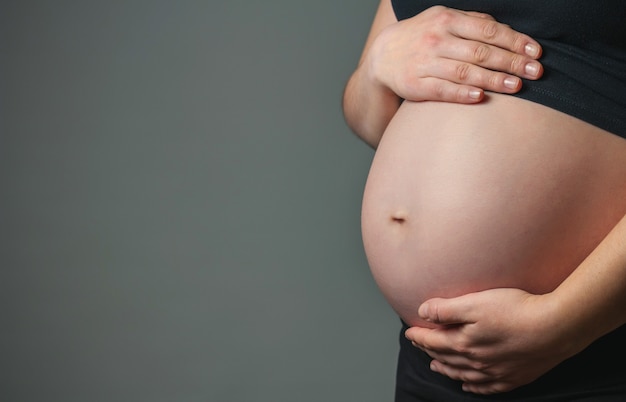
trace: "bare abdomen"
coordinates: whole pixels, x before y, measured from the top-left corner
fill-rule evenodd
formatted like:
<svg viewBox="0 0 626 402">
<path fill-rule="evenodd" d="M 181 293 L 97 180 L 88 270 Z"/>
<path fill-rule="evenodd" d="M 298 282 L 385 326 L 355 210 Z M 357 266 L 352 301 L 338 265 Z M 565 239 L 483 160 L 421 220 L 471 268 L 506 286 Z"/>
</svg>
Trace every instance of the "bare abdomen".
<svg viewBox="0 0 626 402">
<path fill-rule="evenodd" d="M 384 295 L 401 317 L 411 325 L 421 325 L 415 314 L 421 302 L 432 297 L 450 297 L 494 287 L 518 287 L 537 294 L 553 290 L 591 251 L 626 212 L 626 141 L 566 115 L 536 104 L 505 95 L 493 95 L 486 103 L 479 105 L 462 105 L 428 102 L 403 104 L 386 131 L 375 155 L 364 194 L 362 213 L 362 230 L 365 249 L 372 273 Z"/>
</svg>

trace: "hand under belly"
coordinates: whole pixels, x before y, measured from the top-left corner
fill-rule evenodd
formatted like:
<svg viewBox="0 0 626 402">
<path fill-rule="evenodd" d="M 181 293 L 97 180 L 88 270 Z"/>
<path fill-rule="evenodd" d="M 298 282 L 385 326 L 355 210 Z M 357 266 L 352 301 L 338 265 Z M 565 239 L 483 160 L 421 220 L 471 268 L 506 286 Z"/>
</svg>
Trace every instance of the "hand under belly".
<svg viewBox="0 0 626 402">
<path fill-rule="evenodd" d="M 405 102 L 389 125 L 375 155 L 364 193 L 362 213 L 362 231 L 365 250 L 372 273 L 383 294 L 402 319 L 412 325 L 426 325 L 417 319 L 417 309 L 422 302 L 431 297 L 450 297 L 495 287 L 516 287 L 535 293 L 545 293 L 555 288 L 593 249 L 626 212 L 626 141 L 554 110 L 509 96 L 493 95 L 486 103 L 479 105 Z"/>
</svg>

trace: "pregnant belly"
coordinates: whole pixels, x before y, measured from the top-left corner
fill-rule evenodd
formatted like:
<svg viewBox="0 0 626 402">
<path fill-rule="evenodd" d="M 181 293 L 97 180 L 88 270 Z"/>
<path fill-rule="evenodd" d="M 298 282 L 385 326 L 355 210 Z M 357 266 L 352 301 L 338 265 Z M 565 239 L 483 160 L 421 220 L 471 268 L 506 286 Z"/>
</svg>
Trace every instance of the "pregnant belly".
<svg viewBox="0 0 626 402">
<path fill-rule="evenodd" d="M 516 287 L 535 293 L 545 293 L 555 288 L 593 249 L 626 212 L 626 141 L 554 110 L 509 96 L 493 95 L 482 105 L 460 105 L 428 102 L 418 103 L 405 102 L 387 128 L 374 157 L 365 189 L 362 208 L 362 231 L 365 250 L 372 273 L 383 294 L 401 318 L 411 325 L 427 325 L 417 318 L 417 310 L 422 301 L 432 297 L 450 297 L 495 287 Z"/>
</svg>

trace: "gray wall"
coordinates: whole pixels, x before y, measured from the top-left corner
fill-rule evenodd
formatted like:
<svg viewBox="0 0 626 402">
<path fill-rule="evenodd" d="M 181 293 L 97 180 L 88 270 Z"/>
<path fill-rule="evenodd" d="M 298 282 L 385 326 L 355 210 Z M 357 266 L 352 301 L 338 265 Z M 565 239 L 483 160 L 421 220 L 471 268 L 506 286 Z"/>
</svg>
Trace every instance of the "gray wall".
<svg viewBox="0 0 626 402">
<path fill-rule="evenodd" d="M 39 1 L 4 0 L 0 6 L 0 400 L 14 402 L 181 401 L 249 402 L 392 401 L 398 321 L 373 284 L 363 253 L 359 226 L 360 200 L 373 152 L 350 133 L 341 116 L 340 99 L 345 81 L 356 63 L 378 1 L 242 1 L 214 2 L 190 0 Z"/>
</svg>

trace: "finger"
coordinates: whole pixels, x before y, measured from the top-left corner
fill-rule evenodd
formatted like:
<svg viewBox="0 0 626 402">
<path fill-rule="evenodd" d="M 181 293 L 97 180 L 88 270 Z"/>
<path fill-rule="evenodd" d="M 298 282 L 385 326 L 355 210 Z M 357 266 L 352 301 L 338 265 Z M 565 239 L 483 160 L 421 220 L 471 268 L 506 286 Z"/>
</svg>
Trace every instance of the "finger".
<svg viewBox="0 0 626 402">
<path fill-rule="evenodd" d="M 495 21 L 495 18 L 492 16 L 488 14 L 479 12 L 471 11 L 457 10 L 460 12 L 469 16 L 486 19 L 493 20 Z"/>
<path fill-rule="evenodd" d="M 419 327 L 411 327 L 405 331 L 405 337 L 413 343 L 413 345 L 425 351 L 430 354 L 434 352 L 444 354 L 459 354 L 459 351 L 454 348 L 454 346 L 459 344 L 456 339 L 458 333 L 457 329 L 434 329 Z"/>
<path fill-rule="evenodd" d="M 471 385 L 472 388 L 476 388 L 480 386 L 481 383 L 484 383 L 495 380 L 490 376 L 480 371 L 470 369 L 458 368 L 441 362 L 436 360 L 432 360 L 430 366 L 431 370 L 455 380 L 462 381 Z"/>
<path fill-rule="evenodd" d="M 474 314 L 474 310 L 475 306 L 472 302 L 472 294 L 468 294 L 459 297 L 447 299 L 439 298 L 430 299 L 425 302 L 419 307 L 418 312 L 420 318 L 433 323 L 446 325 L 475 323 Z"/>
<path fill-rule="evenodd" d="M 520 54 L 524 54 L 529 57 L 536 59 L 540 57 L 542 50 L 540 44 L 529 36 L 514 30 L 508 26 L 492 19 L 476 17 L 468 18 L 467 14 L 457 12 L 449 9 L 450 15 L 441 18 L 454 18 L 455 14 L 458 21 L 448 24 L 451 33 L 459 37 L 493 45 Z"/>
<path fill-rule="evenodd" d="M 412 87 L 410 81 L 406 86 L 399 94 L 403 98 L 417 101 L 427 99 L 427 100 L 458 103 L 464 103 L 468 104 L 480 102 L 484 97 L 484 89 L 475 86 L 460 84 L 444 79 L 437 78 L 433 76 L 428 76 L 420 79 L 419 86 Z"/>
<path fill-rule="evenodd" d="M 465 392 L 469 392 L 481 395 L 487 395 L 506 392 L 511 390 L 515 388 L 512 384 L 496 381 L 491 382 L 475 383 L 470 382 L 463 383 L 462 388 Z"/>
<path fill-rule="evenodd" d="M 500 93 L 514 93 L 520 90 L 522 85 L 521 79 L 517 76 L 498 71 L 495 71 L 468 63 L 458 61 L 449 59 L 440 59 L 437 65 L 427 65 L 422 67 L 420 74 L 428 76 L 435 76 L 455 83 Z"/>
<path fill-rule="evenodd" d="M 469 64 L 483 67 L 489 71 L 483 70 L 483 75 L 488 75 L 487 73 L 495 71 L 504 72 L 517 76 L 533 80 L 540 78 L 543 72 L 543 68 L 540 62 L 525 55 L 516 53 L 494 46 L 476 41 L 468 40 L 458 40 L 443 48 L 441 56 L 450 59 L 465 62 Z"/>
<path fill-rule="evenodd" d="M 477 370 L 477 363 L 472 361 L 464 355 L 453 353 L 440 352 L 435 350 L 425 349 L 422 350 L 426 353 L 439 364 L 442 364 L 460 370 Z M 487 366 L 482 365 L 483 368 Z"/>
</svg>

